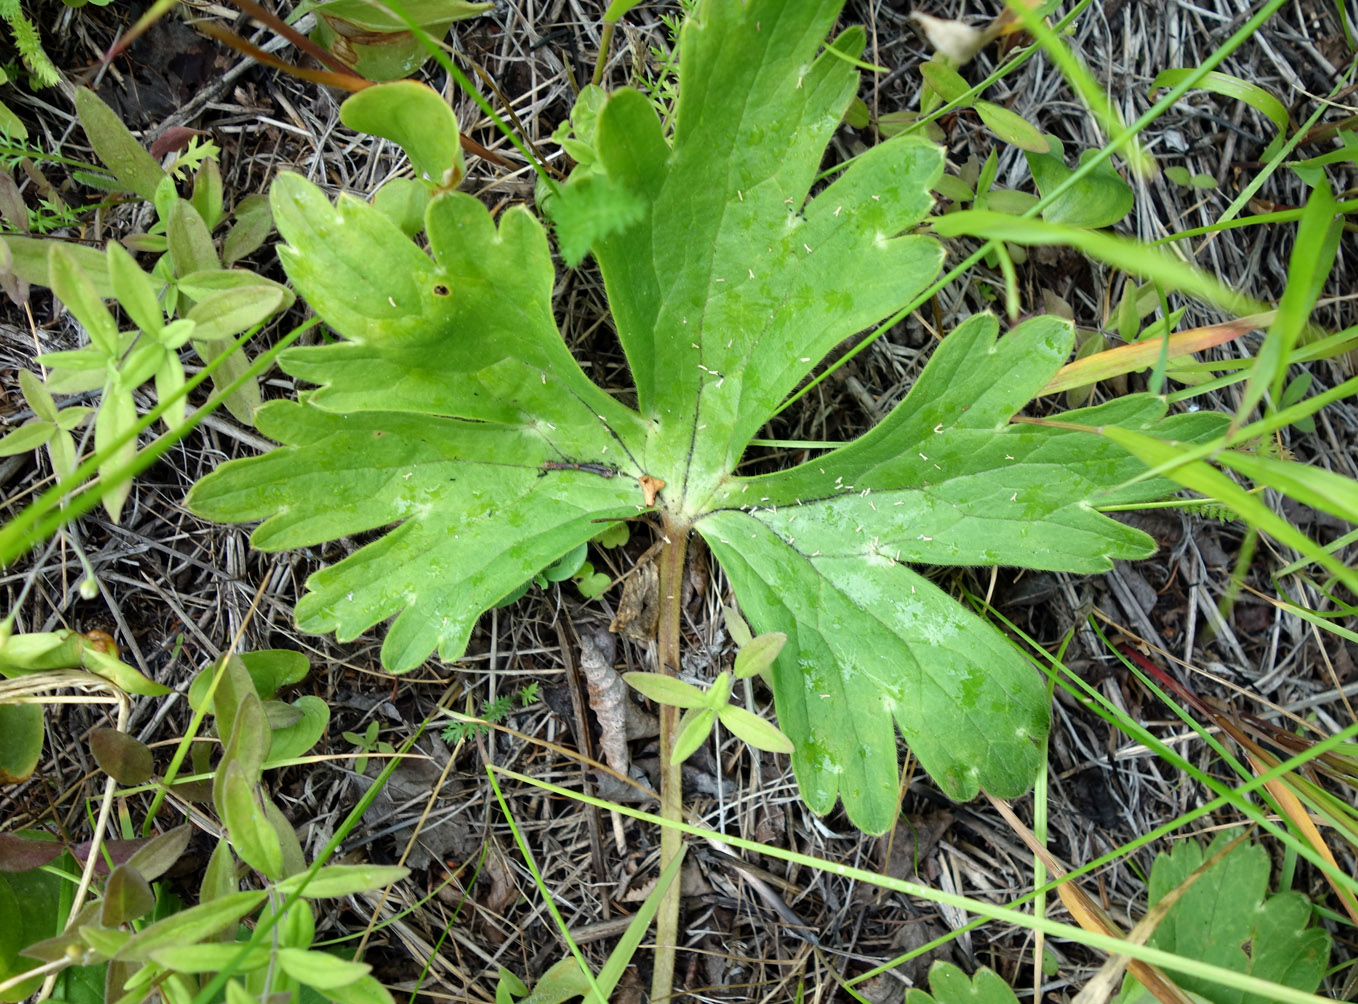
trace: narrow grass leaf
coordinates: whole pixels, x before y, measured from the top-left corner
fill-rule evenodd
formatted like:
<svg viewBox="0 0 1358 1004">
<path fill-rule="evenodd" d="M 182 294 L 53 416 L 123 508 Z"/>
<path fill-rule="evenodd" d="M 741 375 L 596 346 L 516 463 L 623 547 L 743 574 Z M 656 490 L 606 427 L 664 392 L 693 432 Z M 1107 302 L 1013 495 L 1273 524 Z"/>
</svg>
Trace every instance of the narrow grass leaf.
<svg viewBox="0 0 1358 1004">
<path fill-rule="evenodd" d="M 653 919 L 666 892 L 678 876 L 685 856 L 686 848 L 681 846 L 680 850 L 661 874 L 656 883 L 634 916 L 598 974 L 596 981 L 599 991 L 606 1000 L 612 999 L 613 992 L 633 958 Z"/>
<path fill-rule="evenodd" d="M 1327 181 L 1322 177 L 1306 202 L 1289 262 L 1287 284 L 1279 303 L 1274 321 L 1257 357 L 1237 411 L 1239 420 L 1244 420 L 1261 400 L 1266 392 L 1271 393 L 1275 409 L 1280 405 L 1283 387 L 1296 343 L 1307 323 L 1334 260 L 1341 231 L 1340 222 L 1335 219 L 1336 204 Z"/>
<path fill-rule="evenodd" d="M 1215 498 L 1232 508 L 1249 524 L 1267 533 L 1280 543 L 1297 550 L 1332 573 L 1351 589 L 1358 591 L 1358 572 L 1341 562 L 1275 513 L 1255 495 L 1241 488 L 1227 476 L 1202 460 L 1182 461 L 1183 445 L 1161 441 L 1135 431 L 1108 426 L 1101 430 L 1103 435 L 1117 442 L 1152 468 L 1163 469 L 1163 473 L 1185 487 L 1211 498 Z"/>
<path fill-rule="evenodd" d="M 1259 112 L 1275 126 L 1280 136 L 1285 136 L 1290 126 L 1290 118 L 1284 105 L 1276 96 L 1263 87 L 1232 75 L 1213 70 L 1198 78 L 1192 86 L 1233 99 L 1242 101 Z M 1196 68 L 1169 68 L 1159 72 L 1152 82 L 1150 89 L 1151 99 L 1160 89 L 1175 87 L 1196 72 Z M 1264 155 L 1263 159 L 1270 158 L 1272 153 Z"/>
<path fill-rule="evenodd" d="M 1163 352 L 1169 359 L 1181 358 L 1230 341 L 1269 323 L 1273 317 L 1270 313 L 1172 333 L 1166 341 L 1138 341 L 1108 349 L 1091 356 L 1078 359 L 1062 367 L 1042 391 L 1043 395 L 1052 394 L 1101 380 L 1146 369 L 1155 363 Z"/>
<path fill-rule="evenodd" d="M 1027 246 L 1066 245 L 1077 249 L 1094 258 L 1138 276 L 1156 281 L 1167 289 L 1181 291 L 1241 315 L 1263 313 L 1267 307 L 1242 295 L 1204 271 L 1158 249 L 1108 233 L 979 210 L 967 210 L 933 218 L 933 229 L 942 237 L 955 237 L 967 234 L 982 238 L 1004 240 Z"/>
<path fill-rule="evenodd" d="M 1242 452 L 1226 450 L 1214 455 L 1217 462 L 1252 479 L 1256 484 L 1274 489 L 1316 510 L 1328 513 L 1348 522 L 1358 524 L 1358 481 L 1319 467 Z"/>
</svg>

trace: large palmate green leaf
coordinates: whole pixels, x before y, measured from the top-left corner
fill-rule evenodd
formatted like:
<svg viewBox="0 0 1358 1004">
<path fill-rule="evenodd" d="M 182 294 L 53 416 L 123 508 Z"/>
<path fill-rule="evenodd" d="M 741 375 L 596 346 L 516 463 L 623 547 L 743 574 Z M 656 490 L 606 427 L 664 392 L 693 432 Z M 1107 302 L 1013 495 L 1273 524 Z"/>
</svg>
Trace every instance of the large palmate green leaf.
<svg viewBox="0 0 1358 1004">
<path fill-rule="evenodd" d="M 385 534 L 311 578 L 296 615 L 301 628 L 350 638 L 393 616 L 382 657 L 393 671 L 411 670 L 431 654 L 459 658 L 478 615 L 611 522 L 645 513 L 674 533 L 699 532 L 720 560 L 754 629 L 789 636 L 771 670 L 778 710 L 807 802 L 823 813 L 840 797 L 858 826 L 881 833 L 896 814 L 896 728 L 951 796 L 1020 794 L 1032 780 L 1047 722 L 1043 680 L 998 634 L 908 564 L 1002 564 L 1092 572 L 1153 550 L 1147 536 L 1096 513 L 1091 505 L 1163 493 L 1163 481 L 1114 490 L 1145 467 L 1101 437 L 1009 421 L 1047 383 L 1072 349 L 1068 323 L 1040 317 L 1001 337 L 992 316 L 972 317 L 944 340 L 910 394 L 871 434 L 792 470 L 752 479 L 734 475 L 745 449 L 785 399 L 840 342 L 898 310 L 935 277 L 943 254 L 936 241 L 907 232 L 929 211 L 943 151 L 906 136 L 877 146 L 817 187 L 823 151 L 856 90 L 861 29 L 825 44 L 842 0 L 707 2 L 683 30 L 676 131 L 668 138 L 651 104 L 635 90 L 615 92 L 598 111 L 590 176 L 625 194 L 632 222 L 592 228 L 590 238 L 636 387 L 635 410 L 593 384 L 565 346 L 550 308 L 554 274 L 544 227 L 520 206 L 493 217 L 479 201 L 457 192 L 435 196 L 426 213 L 427 253 L 371 205 L 343 196 L 337 205 L 299 177 L 282 175 L 270 191 L 288 276 L 345 343 L 290 350 L 283 367 L 318 387 L 302 403 L 274 402 L 257 413 L 258 428 L 284 445 L 267 456 L 229 463 L 195 487 L 189 503 L 204 516 L 260 521 L 255 546 L 282 550 L 387 527 Z M 1213 422 L 1201 417 L 1163 422 L 1161 401 L 1138 396 L 1070 418 L 1192 439 Z"/>
</svg>

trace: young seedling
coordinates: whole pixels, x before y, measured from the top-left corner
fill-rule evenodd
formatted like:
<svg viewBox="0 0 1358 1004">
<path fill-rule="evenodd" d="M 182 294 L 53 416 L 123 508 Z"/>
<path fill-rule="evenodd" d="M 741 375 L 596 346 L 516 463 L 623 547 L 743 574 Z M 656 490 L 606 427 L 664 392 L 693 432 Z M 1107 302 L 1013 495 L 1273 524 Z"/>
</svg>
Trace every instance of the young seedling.
<svg viewBox="0 0 1358 1004">
<path fill-rule="evenodd" d="M 362 734 L 347 731 L 341 732 L 342 738 L 358 747 L 359 753 L 354 762 L 354 770 L 359 774 L 363 774 L 366 770 L 368 763 L 368 754 L 373 752 L 391 754 L 396 751 L 391 743 L 380 740 L 380 724 L 375 721 L 370 723 Z"/>
<path fill-rule="evenodd" d="M 718 721 L 737 737 L 750 745 L 770 752 L 792 754 L 793 743 L 774 726 L 757 715 L 729 702 L 733 679 L 746 679 L 767 671 L 787 642 L 786 634 L 778 632 L 752 637 L 748 628 L 738 614 L 726 608 L 726 623 L 739 648 L 732 671 L 722 670 L 707 691 L 672 676 L 655 673 L 631 672 L 624 674 L 624 679 L 645 696 L 661 704 L 686 709 L 679 722 L 671 758 L 671 763 L 680 763 L 697 751 Z"/>
</svg>

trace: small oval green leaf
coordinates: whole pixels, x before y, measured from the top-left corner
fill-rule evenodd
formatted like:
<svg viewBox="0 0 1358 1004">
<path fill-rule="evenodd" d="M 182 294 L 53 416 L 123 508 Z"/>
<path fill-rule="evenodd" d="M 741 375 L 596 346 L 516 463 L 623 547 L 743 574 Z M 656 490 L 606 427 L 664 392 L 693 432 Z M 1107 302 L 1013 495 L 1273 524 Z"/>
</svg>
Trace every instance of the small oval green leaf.
<svg viewBox="0 0 1358 1004">
<path fill-rule="evenodd" d="M 456 186 L 465 172 L 456 115 L 442 96 L 428 85 L 411 80 L 399 80 L 366 88 L 346 99 L 340 107 L 341 121 L 350 128 L 394 141 L 405 150 L 416 170 L 429 178 L 436 188 L 450 189 Z"/>
<path fill-rule="evenodd" d="M 214 341 L 231 338 L 265 320 L 283 306 L 283 297 L 280 291 L 272 286 L 259 285 L 221 291 L 210 294 L 199 301 L 185 316 L 196 324 L 192 336 L 195 340 Z"/>
<path fill-rule="evenodd" d="M 330 719 L 330 708 L 323 699 L 310 695 L 302 695 L 291 706 L 297 713 L 297 720 L 290 725 L 273 729 L 268 759 L 271 763 L 304 755 L 309 750 L 324 736 Z"/>
<path fill-rule="evenodd" d="M 794 753 L 794 745 L 787 736 L 769 722 L 749 711 L 736 705 L 727 705 L 719 711 L 718 716 L 723 726 L 739 739 L 754 747 L 771 752 L 789 754 Z"/>
<path fill-rule="evenodd" d="M 41 756 L 44 735 L 43 718 L 43 709 L 41 705 L 5 705 L 0 705 L 0 784 L 16 784 L 26 780 L 31 776 Z"/>
<path fill-rule="evenodd" d="M 152 838 L 135 852 L 127 863 L 135 868 L 149 881 L 153 881 L 171 868 L 182 856 L 187 848 L 194 830 L 191 825 L 185 824 Z"/>
<path fill-rule="evenodd" d="M 651 673 L 630 672 L 622 675 L 625 681 L 645 696 L 658 703 L 683 708 L 695 708 L 707 706 L 707 694 L 695 686 L 671 676 Z"/>
<path fill-rule="evenodd" d="M 106 883 L 104 897 L 101 902 L 100 923 L 107 927 L 116 927 L 140 918 L 155 906 L 155 896 L 146 878 L 134 867 L 125 864 L 114 867 Z"/>
<path fill-rule="evenodd" d="M 671 762 L 679 763 L 691 756 L 703 743 L 709 735 L 716 720 L 717 712 L 710 707 L 687 710 L 681 719 L 675 741 Z"/>
<path fill-rule="evenodd" d="M 97 156 L 111 170 L 121 187 L 148 201 L 154 200 L 156 187 L 165 175 L 163 170 L 130 132 L 114 110 L 89 89 L 83 87 L 76 90 L 75 105 L 83 128 Z"/>
<path fill-rule="evenodd" d="M 786 644 L 787 636 L 784 632 L 769 632 L 754 638 L 739 650 L 734 663 L 733 672 L 737 678 L 748 678 L 763 672 L 771 665 Z"/>
<path fill-rule="evenodd" d="M 279 690 L 305 680 L 310 668 L 309 659 L 302 653 L 294 650 L 270 649 L 241 653 L 240 656 L 259 696 L 265 701 L 276 697 Z"/>
<path fill-rule="evenodd" d="M 352 984 L 371 971 L 371 965 L 341 959 L 331 954 L 297 948 L 282 948 L 277 953 L 279 965 L 288 975 L 302 983 L 321 990 L 328 990 Z"/>
<path fill-rule="evenodd" d="M 234 212 L 235 220 L 222 242 L 222 264 L 229 266 L 259 249 L 268 237 L 273 227 L 272 213 L 269 208 L 267 197 L 261 194 L 254 194 L 242 199 L 237 205 Z"/>
<path fill-rule="evenodd" d="M 1038 129 L 1021 116 L 1002 106 L 986 101 L 977 101 L 974 105 L 975 110 L 987 127 L 1002 140 L 1027 151 L 1045 154 L 1051 145 Z"/>
<path fill-rule="evenodd" d="M 926 82 L 947 104 L 963 99 L 971 89 L 969 84 L 954 70 L 938 60 L 931 60 L 920 65 L 920 71 Z"/>
<path fill-rule="evenodd" d="M 125 786 L 140 785 L 153 775 L 153 764 L 151 750 L 142 743 L 125 733 L 113 728 L 97 728 L 90 735 L 89 743 L 91 753 L 100 769 Z"/>
<path fill-rule="evenodd" d="M 233 761 L 226 765 L 222 793 L 218 808 L 229 831 L 232 846 L 241 859 L 268 878 L 276 880 L 282 877 L 283 865 L 281 847 L 277 836 L 260 806 L 252 787 L 239 763 Z"/>
<path fill-rule="evenodd" d="M 127 314 L 140 329 L 156 336 L 164 325 L 164 315 L 156 294 L 156 288 L 151 279 L 137 264 L 130 254 L 117 241 L 110 241 L 107 246 L 107 257 L 110 280 L 119 303 Z"/>
<path fill-rule="evenodd" d="M 118 334 L 117 325 L 85 270 L 62 244 L 54 242 L 50 245 L 48 269 L 52 291 L 86 330 L 92 344 L 108 356 L 118 353 Z"/>
<path fill-rule="evenodd" d="M 170 969 L 187 974 L 216 973 L 229 965 L 239 972 L 249 972 L 262 968 L 269 963 L 270 951 L 264 947 L 249 948 L 242 944 L 198 944 L 159 948 L 150 954 L 151 960 Z"/>
</svg>

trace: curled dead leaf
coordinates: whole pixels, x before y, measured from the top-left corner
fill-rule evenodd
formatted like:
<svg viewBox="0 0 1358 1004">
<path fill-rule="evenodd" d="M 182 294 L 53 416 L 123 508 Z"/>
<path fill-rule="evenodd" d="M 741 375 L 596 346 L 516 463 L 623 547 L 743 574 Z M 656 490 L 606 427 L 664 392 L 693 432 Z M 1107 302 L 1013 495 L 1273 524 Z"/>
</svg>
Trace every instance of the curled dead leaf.
<svg viewBox="0 0 1358 1004">
<path fill-rule="evenodd" d="M 641 564 L 623 580 L 623 591 L 617 607 L 617 613 L 609 627 L 610 631 L 638 641 L 651 641 L 655 639 L 658 624 L 659 602 L 658 574 L 653 560 Z"/>
</svg>

